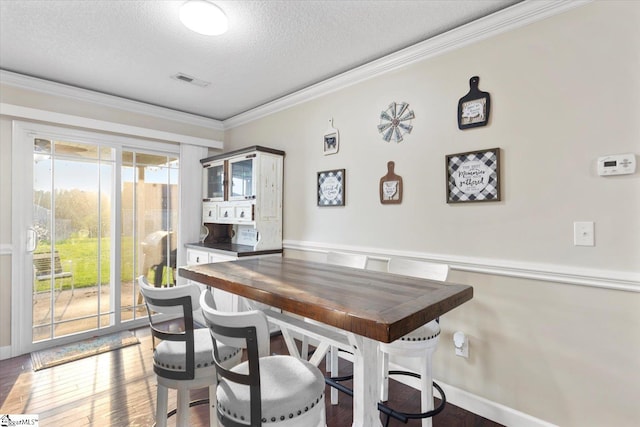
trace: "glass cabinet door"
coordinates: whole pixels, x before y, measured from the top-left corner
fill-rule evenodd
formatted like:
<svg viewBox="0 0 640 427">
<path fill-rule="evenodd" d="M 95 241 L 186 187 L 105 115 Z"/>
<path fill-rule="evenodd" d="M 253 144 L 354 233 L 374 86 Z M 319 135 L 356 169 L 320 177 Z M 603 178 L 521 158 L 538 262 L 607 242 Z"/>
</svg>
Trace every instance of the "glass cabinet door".
<svg viewBox="0 0 640 427">
<path fill-rule="evenodd" d="M 229 161 L 230 167 L 231 189 L 229 198 L 230 200 L 249 199 L 255 197 L 255 194 L 253 178 L 253 164 L 254 158 L 248 158 L 250 159 L 235 160 Z"/>
<path fill-rule="evenodd" d="M 216 200 L 224 200 L 225 192 L 224 179 L 225 181 L 225 173 L 224 162 L 212 165 L 206 168 L 205 199 Z"/>
</svg>

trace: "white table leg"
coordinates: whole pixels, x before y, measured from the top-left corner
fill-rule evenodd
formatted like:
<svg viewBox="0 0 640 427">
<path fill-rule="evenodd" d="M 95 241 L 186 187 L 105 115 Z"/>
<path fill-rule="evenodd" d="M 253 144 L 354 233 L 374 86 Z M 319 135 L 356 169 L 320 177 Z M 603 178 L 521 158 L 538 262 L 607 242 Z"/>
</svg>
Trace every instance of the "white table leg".
<svg viewBox="0 0 640 427">
<path fill-rule="evenodd" d="M 354 374 L 353 385 L 353 427 L 382 427 L 379 412 L 377 408 L 379 393 L 380 379 L 379 381 L 380 374 L 378 352 L 378 345 L 377 341 L 364 337 L 352 334 L 348 334 L 354 351 L 353 374 Z"/>
</svg>

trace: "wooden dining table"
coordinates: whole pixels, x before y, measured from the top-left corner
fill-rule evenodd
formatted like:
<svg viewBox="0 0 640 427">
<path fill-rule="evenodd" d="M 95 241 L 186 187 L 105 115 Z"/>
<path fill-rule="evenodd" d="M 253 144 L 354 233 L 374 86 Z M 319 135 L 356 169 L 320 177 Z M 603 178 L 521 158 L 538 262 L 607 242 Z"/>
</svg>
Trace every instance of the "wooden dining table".
<svg viewBox="0 0 640 427">
<path fill-rule="evenodd" d="M 268 256 L 226 262 L 188 266 L 179 268 L 179 276 L 280 309 L 284 312 L 311 319 L 334 328 L 324 328 L 328 331 L 339 329 L 343 334 L 353 355 L 353 427 L 382 426 L 377 407 L 380 383 L 378 359 L 378 342 L 390 343 L 406 334 L 473 298 L 473 290 L 471 286 L 429 280 L 365 269 L 359 269 L 278 256 Z"/>
</svg>

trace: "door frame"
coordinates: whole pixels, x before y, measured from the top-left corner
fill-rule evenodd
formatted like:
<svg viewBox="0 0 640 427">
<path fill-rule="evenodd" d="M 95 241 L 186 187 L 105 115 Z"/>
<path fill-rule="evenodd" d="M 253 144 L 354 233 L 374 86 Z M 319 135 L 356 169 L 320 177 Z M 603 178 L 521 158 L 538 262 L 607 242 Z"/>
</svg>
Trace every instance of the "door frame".
<svg viewBox="0 0 640 427">
<path fill-rule="evenodd" d="M 149 150 L 179 155 L 181 150 L 179 145 L 155 141 L 149 141 L 86 130 L 15 120 L 12 124 L 12 180 L 11 189 L 12 233 L 13 251 L 11 265 L 12 274 L 11 295 L 11 357 L 54 346 L 114 332 L 122 329 L 122 323 L 118 320 L 108 327 L 51 339 L 36 343 L 32 342 L 33 318 L 32 288 L 23 284 L 31 284 L 33 280 L 32 255 L 27 252 L 27 230 L 32 224 L 33 186 L 33 139 L 36 135 L 48 137 L 52 139 L 83 140 L 87 142 L 104 143 L 114 146 L 120 151 L 124 148 Z M 144 326 L 148 319 L 144 318 L 126 322 L 127 328 Z M 119 244 L 111 255 L 111 267 L 120 265 L 114 261 L 120 258 Z M 115 224 L 120 224 L 118 203 L 113 204 Z M 116 229 L 112 226 L 112 237 Z M 115 164 L 121 165 L 120 158 Z M 118 193 L 120 187 L 114 187 Z M 181 176 L 184 169 L 180 167 Z M 118 302 L 117 310 L 121 309 Z"/>
</svg>

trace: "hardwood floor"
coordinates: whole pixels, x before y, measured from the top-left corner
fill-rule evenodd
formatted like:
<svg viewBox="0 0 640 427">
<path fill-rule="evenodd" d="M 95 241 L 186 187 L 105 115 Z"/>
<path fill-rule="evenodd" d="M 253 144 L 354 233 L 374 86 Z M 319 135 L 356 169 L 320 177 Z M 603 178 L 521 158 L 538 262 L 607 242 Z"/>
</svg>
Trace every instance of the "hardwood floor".
<svg viewBox="0 0 640 427">
<path fill-rule="evenodd" d="M 154 422 L 156 391 L 155 375 L 152 366 L 152 346 L 147 327 L 134 331 L 140 340 L 141 344 L 87 358 L 36 372 L 32 371 L 30 354 L 0 361 L 0 414 L 39 414 L 40 426 L 151 426 Z M 495 427 L 500 425 L 454 406 L 448 403 L 444 411 L 433 419 L 433 426 Z M 390 387 L 391 402 L 395 408 L 406 411 L 419 411 L 419 392 L 391 380 Z M 350 426 L 352 421 L 352 399 L 341 393 L 339 405 L 333 406 L 327 401 L 327 427 Z M 191 408 L 190 421 L 193 427 L 208 426 L 208 411 L 205 405 Z M 277 336 L 272 339 L 272 352 L 286 354 L 286 348 L 281 337 Z M 410 420 L 406 425 L 392 418 L 388 426 L 420 426 L 420 420 Z M 192 391 L 192 398 L 206 398 L 206 390 Z M 350 372 L 350 363 L 341 361 L 341 374 Z M 169 408 L 175 408 L 175 392 L 169 391 Z M 175 425 L 175 417 L 171 417 L 169 425 Z"/>
</svg>

